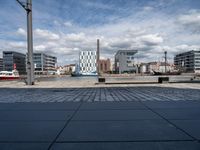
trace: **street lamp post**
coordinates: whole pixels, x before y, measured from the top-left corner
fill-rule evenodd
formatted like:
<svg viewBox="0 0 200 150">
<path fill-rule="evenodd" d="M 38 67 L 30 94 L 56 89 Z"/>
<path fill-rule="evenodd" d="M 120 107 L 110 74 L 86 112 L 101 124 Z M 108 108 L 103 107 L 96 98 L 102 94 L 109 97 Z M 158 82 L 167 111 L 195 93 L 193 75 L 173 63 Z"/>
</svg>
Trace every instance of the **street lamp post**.
<svg viewBox="0 0 200 150">
<path fill-rule="evenodd" d="M 26 0 L 26 3 L 24 3 L 18 0 L 15 0 L 26 10 L 27 14 L 27 45 L 28 49 L 27 58 L 27 66 L 26 64 L 27 70 L 27 85 L 34 85 L 34 72 L 33 55 L 33 42 L 32 25 L 32 0 Z"/>
<path fill-rule="evenodd" d="M 167 71 L 167 51 L 164 52 L 165 56 L 165 74 Z"/>
</svg>

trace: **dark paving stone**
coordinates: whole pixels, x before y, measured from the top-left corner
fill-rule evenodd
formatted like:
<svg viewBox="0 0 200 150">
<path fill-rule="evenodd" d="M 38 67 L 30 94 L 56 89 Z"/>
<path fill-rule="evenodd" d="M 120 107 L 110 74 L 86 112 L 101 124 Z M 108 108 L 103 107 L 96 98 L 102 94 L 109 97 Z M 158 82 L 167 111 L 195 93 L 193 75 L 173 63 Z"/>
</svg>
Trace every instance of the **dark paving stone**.
<svg viewBox="0 0 200 150">
<path fill-rule="evenodd" d="M 113 109 L 146 109 L 146 107 L 139 102 L 130 102 L 127 101 L 123 102 L 93 102 L 83 103 L 83 104 L 80 109 L 81 110 L 85 109 L 88 110 L 86 109 L 93 110 L 98 110 Z"/>
<path fill-rule="evenodd" d="M 177 125 L 177 126 L 184 130 L 191 135 L 199 140 L 200 140 L 200 120 L 173 120 L 171 121 Z"/>
<path fill-rule="evenodd" d="M 68 102 L 58 103 L 59 102 L 40 103 L 36 102 L 38 103 L 27 102 L 29 103 L 0 103 L 0 110 L 73 110 L 77 109 L 80 104 L 79 102 Z"/>
<path fill-rule="evenodd" d="M 73 118 L 73 120 L 135 120 L 140 119 L 138 120 L 151 119 L 161 119 L 161 117 L 160 117 L 154 113 L 149 110 L 99 110 L 87 111 L 83 110 L 85 111 L 80 111 L 76 113 L 76 114 Z"/>
<path fill-rule="evenodd" d="M 5 141 L 13 142 L 20 141 L 24 142 L 25 141 L 36 141 L 47 142 L 52 141 L 64 125 L 64 122 L 60 121 L 31 121 L 27 122 L 15 121 L 0 121 L 0 142 Z"/>
<path fill-rule="evenodd" d="M 199 150 L 199 143 L 184 141 L 185 140 L 194 140 L 182 131 L 157 116 L 147 109 L 146 105 L 159 113 L 163 116 L 167 118 L 183 130 L 200 140 L 200 121 L 199 117 L 200 101 L 193 101 L 199 98 L 199 90 L 193 91 L 171 88 L 137 87 L 131 88 L 90 88 L 69 90 L 57 89 L 25 89 L 21 90 L 13 89 L 0 89 L 0 101 L 8 103 L 0 103 L 0 150 L 8 149 L 15 150 L 31 150 L 46 149 L 63 127 L 66 122 L 75 110 L 80 106 L 81 102 L 66 102 L 69 101 L 100 101 L 98 102 L 88 102 L 83 104 L 78 112 L 70 123 L 66 127 L 57 140 L 51 149 L 81 149 L 94 150 L 107 149 L 111 150 L 132 149 L 141 150 L 145 149 L 174 150 Z M 8 102 L 25 101 L 29 103 L 10 103 Z M 55 101 L 65 101 L 60 103 Z M 57 121 L 59 120 L 66 120 L 64 121 Z M 142 103 L 138 101 L 140 99 Z"/>
<path fill-rule="evenodd" d="M 58 143 L 54 144 L 51 150 L 199 150 L 200 148 L 200 144 L 196 142 L 185 141 L 183 142 L 126 142 L 122 143 L 122 142 L 114 143 L 110 142 L 112 143 Z"/>
<path fill-rule="evenodd" d="M 162 115 L 163 116 L 168 119 L 184 119 L 188 120 L 186 119 L 193 120 L 200 119 L 200 108 L 185 108 L 181 109 L 156 109 L 155 111 Z"/>
<path fill-rule="evenodd" d="M 186 101 L 181 101 L 182 100 L 178 101 L 144 101 L 143 103 L 150 107 L 151 108 L 161 108 L 163 109 L 168 108 L 166 109 L 171 108 L 200 108 L 200 101 L 194 101 L 190 100 Z"/>
<path fill-rule="evenodd" d="M 25 121 L 42 120 L 66 120 L 70 118 L 74 111 L 56 111 L 50 110 L 52 111 L 46 110 L 47 111 L 35 110 L 24 111 L 18 110 L 11 110 L 9 111 L 4 110 L 0 111 L 0 121 L 11 120 L 21 120 Z"/>
<path fill-rule="evenodd" d="M 188 140 L 192 139 L 181 131 L 177 129 L 163 120 L 138 120 L 136 121 L 76 121 L 70 122 L 68 126 L 63 131 L 58 139 L 58 141 L 133 141 L 154 140 Z"/>
<path fill-rule="evenodd" d="M 49 143 L 0 143 L 0 150 L 47 150 L 49 145 Z"/>
</svg>

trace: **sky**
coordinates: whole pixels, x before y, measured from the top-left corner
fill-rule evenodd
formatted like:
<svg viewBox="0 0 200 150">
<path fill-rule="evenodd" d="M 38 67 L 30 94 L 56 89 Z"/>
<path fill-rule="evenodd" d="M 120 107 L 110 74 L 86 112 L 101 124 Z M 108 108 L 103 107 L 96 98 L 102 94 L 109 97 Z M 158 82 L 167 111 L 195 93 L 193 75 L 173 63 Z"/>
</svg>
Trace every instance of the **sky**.
<svg viewBox="0 0 200 150">
<path fill-rule="evenodd" d="M 79 50 L 96 50 L 96 40 L 100 38 L 100 48 L 101 58 L 110 58 L 113 62 L 115 53 L 119 50 L 131 49 L 138 50 L 135 61 L 138 63 L 156 61 L 164 61 L 164 51 L 167 51 L 168 61 L 173 63 L 173 59 L 176 54 L 191 50 L 200 50 L 200 0 L 41 0 L 33 0 L 33 26 L 34 50 L 57 56 L 58 61 L 58 65 L 62 65 L 79 62 L 78 61 Z M 0 0 L 0 57 L 2 57 L 2 51 L 6 51 L 10 50 L 25 53 L 27 52 L 26 19 L 26 13 L 18 3 L 14 0 Z"/>
</svg>

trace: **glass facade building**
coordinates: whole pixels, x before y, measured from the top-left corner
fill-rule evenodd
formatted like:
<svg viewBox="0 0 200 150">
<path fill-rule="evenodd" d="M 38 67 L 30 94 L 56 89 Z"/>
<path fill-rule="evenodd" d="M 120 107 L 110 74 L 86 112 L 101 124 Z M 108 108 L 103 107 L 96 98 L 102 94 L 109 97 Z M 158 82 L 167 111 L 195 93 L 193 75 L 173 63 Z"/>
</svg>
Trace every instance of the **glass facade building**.
<svg viewBox="0 0 200 150">
<path fill-rule="evenodd" d="M 3 71 L 3 58 L 0 58 L 0 71 Z"/>
<path fill-rule="evenodd" d="M 26 74 L 26 55 L 24 54 L 12 51 L 3 51 L 3 70 L 6 71 L 10 71 L 14 70 L 14 65 L 16 66 L 16 70 L 20 73 L 18 74 Z"/>
<path fill-rule="evenodd" d="M 44 53 L 38 52 L 39 53 L 34 53 L 33 59 L 35 71 L 35 74 L 53 74 L 57 71 L 56 70 L 55 66 L 57 62 L 57 58 L 55 57 Z"/>
<path fill-rule="evenodd" d="M 190 51 L 182 53 L 176 55 L 174 59 L 174 64 L 176 68 L 177 69 L 183 72 L 189 72 L 196 73 L 200 73 L 200 51 L 197 51 L 194 50 Z"/>
<path fill-rule="evenodd" d="M 136 72 L 135 59 L 135 54 L 139 51 L 135 50 L 120 50 L 116 53 L 115 58 L 115 69 L 116 73 L 132 73 Z"/>
<path fill-rule="evenodd" d="M 96 61 L 97 56 L 95 55 L 97 55 L 96 51 L 81 51 L 79 55 L 79 73 L 82 74 L 97 74 L 97 68 L 96 70 L 97 66 L 96 66 L 97 64 L 96 63 L 97 59 Z"/>
</svg>

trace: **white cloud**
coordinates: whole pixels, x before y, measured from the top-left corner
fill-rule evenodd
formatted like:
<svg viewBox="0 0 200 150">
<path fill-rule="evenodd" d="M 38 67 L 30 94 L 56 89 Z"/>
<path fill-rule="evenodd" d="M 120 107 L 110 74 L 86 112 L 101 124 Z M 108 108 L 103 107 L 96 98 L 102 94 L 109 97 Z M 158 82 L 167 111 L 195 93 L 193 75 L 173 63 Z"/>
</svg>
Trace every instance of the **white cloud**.
<svg viewBox="0 0 200 150">
<path fill-rule="evenodd" d="M 65 35 L 65 37 L 64 37 L 66 41 L 78 42 L 82 42 L 82 41 L 86 40 L 86 38 L 85 33 L 81 32 L 82 33 L 73 33 Z"/>
<path fill-rule="evenodd" d="M 11 41 L 13 42 L 7 42 L 8 45 L 6 46 L 14 48 L 15 49 L 25 49 L 27 45 L 27 43 L 25 42 L 17 42 Z"/>
<path fill-rule="evenodd" d="M 169 16 L 162 14 L 157 14 L 151 18 L 141 19 L 141 18 L 137 20 L 138 15 L 130 14 L 129 16 L 122 18 L 114 18 L 117 19 L 113 22 L 109 22 L 105 24 L 90 26 L 82 27 L 84 26 L 73 25 L 72 22 L 58 21 L 53 21 L 55 31 L 49 30 L 44 30 L 39 28 L 34 30 L 34 50 L 42 51 L 53 54 L 58 57 L 59 64 L 74 63 L 70 61 L 78 60 L 78 50 L 96 50 L 96 39 L 99 38 L 100 40 L 101 56 L 104 58 L 108 57 L 113 60 L 115 52 L 120 49 L 137 49 L 138 53 L 137 57 L 139 62 L 146 61 L 144 62 L 162 60 L 164 54 L 163 49 L 168 51 L 168 57 L 172 60 L 174 55 L 177 53 L 189 50 L 196 48 L 196 49 L 200 48 L 199 42 L 200 38 L 198 34 L 193 35 L 183 28 L 180 28 L 183 26 L 191 30 L 196 29 L 199 24 L 199 11 L 191 11 L 185 14 L 173 16 Z M 26 42 L 16 42 L 10 41 L 5 43 L 0 43 L 4 48 L 15 50 L 24 49 L 23 52 L 26 52 Z M 22 28 L 19 28 L 16 32 L 20 35 L 26 35 L 26 31 Z M 156 8 L 151 8 L 147 6 L 142 9 L 144 10 L 149 11 Z M 66 29 L 66 26 L 69 27 L 67 31 L 61 29 Z"/>
<path fill-rule="evenodd" d="M 27 32 L 22 28 L 18 28 L 17 33 L 19 35 L 26 36 Z"/>
<path fill-rule="evenodd" d="M 38 51 L 42 51 L 46 50 L 46 46 L 44 45 L 36 45 L 35 47 L 34 45 L 34 50 Z"/>
<path fill-rule="evenodd" d="M 189 10 L 189 13 L 182 15 L 181 14 L 178 18 L 178 22 L 185 26 L 186 29 L 188 29 L 188 28 L 193 31 L 196 32 L 200 32 L 200 11 L 195 10 L 191 10 L 190 12 Z"/>
<path fill-rule="evenodd" d="M 59 35 L 47 30 L 37 29 L 35 29 L 34 32 L 34 36 L 39 39 L 46 40 L 59 40 L 60 38 L 60 36 Z"/>
<path fill-rule="evenodd" d="M 200 25 L 200 13 L 198 12 L 192 12 L 192 13 L 184 15 L 182 15 L 179 17 L 179 21 L 183 24 L 186 25 L 195 24 L 193 25 L 197 24 Z"/>
<path fill-rule="evenodd" d="M 142 8 L 144 9 L 143 10 L 146 12 L 152 11 L 154 8 L 150 6 L 146 6 Z"/>
<path fill-rule="evenodd" d="M 192 45 L 182 44 L 184 45 L 179 45 L 175 47 L 175 52 L 178 53 L 179 53 L 192 50 L 200 50 L 200 45 Z"/>
<path fill-rule="evenodd" d="M 67 27 L 71 27 L 73 25 L 72 22 L 68 21 L 63 24 Z"/>
<path fill-rule="evenodd" d="M 60 25 L 59 21 L 55 20 L 53 22 L 56 26 L 60 26 Z"/>
<path fill-rule="evenodd" d="M 88 1 L 89 2 L 84 3 L 86 2 L 82 3 L 88 7 L 90 7 L 98 9 L 111 10 L 115 9 L 112 5 L 108 5 L 98 2 L 94 1 L 96 2 Z"/>
<path fill-rule="evenodd" d="M 109 46 L 116 49 L 130 49 L 131 47 L 131 42 L 127 40 L 119 40 L 119 39 L 115 41 L 110 43 Z"/>
<path fill-rule="evenodd" d="M 150 34 L 148 35 L 144 35 L 138 38 L 138 40 L 145 44 L 150 46 L 153 45 L 157 45 L 163 43 L 163 38 L 160 36 L 156 34 Z"/>
</svg>

